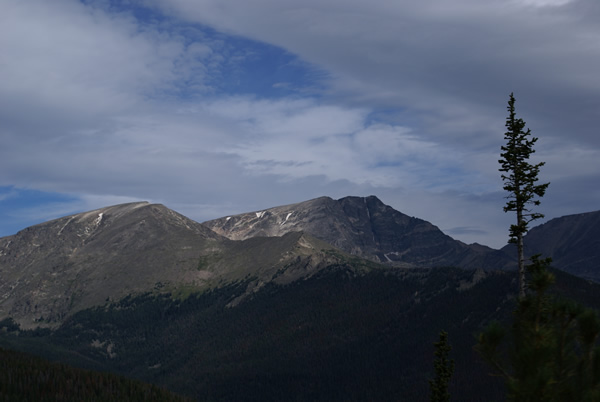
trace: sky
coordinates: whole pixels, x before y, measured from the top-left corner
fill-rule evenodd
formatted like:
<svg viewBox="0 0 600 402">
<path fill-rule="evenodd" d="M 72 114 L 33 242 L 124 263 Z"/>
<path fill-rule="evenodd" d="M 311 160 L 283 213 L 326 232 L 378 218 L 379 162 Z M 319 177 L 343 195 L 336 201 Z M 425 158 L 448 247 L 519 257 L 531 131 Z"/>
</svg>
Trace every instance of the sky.
<svg viewBox="0 0 600 402">
<path fill-rule="evenodd" d="M 516 218 L 502 209 L 506 201 L 498 161 L 504 138 L 509 93 L 514 92 L 517 114 L 538 139 L 531 163 L 544 162 L 539 181 L 552 183 L 537 210 L 549 218 L 600 210 L 600 2 L 594 0 L 273 0 L 0 0 L 0 236 L 12 235 L 23 228 L 55 218 L 120 203 L 144 200 L 164 205 L 200 222 L 210 219 L 328 196 L 335 198 L 375 195 L 401 213 L 427 220 L 457 240 L 500 248 L 508 241 L 508 227 Z"/>
</svg>

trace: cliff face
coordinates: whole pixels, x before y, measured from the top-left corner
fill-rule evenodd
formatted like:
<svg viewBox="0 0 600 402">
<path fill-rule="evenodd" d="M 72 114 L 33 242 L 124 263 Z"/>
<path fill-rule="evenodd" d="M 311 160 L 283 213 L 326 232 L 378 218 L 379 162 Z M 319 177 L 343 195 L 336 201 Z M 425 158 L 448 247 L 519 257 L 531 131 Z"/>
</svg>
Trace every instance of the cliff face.
<svg viewBox="0 0 600 402">
<path fill-rule="evenodd" d="M 389 265 L 410 267 L 451 265 L 469 268 L 488 268 L 501 266 L 508 261 L 508 257 L 486 247 L 469 246 L 446 235 L 435 226 L 426 221 L 406 215 L 382 203 L 377 197 L 346 197 L 339 200 L 323 197 L 300 203 L 277 207 L 255 212 L 226 217 L 203 223 L 217 233 L 235 240 L 246 239 L 257 236 L 277 236 L 294 231 L 303 231 L 351 254 Z"/>
</svg>

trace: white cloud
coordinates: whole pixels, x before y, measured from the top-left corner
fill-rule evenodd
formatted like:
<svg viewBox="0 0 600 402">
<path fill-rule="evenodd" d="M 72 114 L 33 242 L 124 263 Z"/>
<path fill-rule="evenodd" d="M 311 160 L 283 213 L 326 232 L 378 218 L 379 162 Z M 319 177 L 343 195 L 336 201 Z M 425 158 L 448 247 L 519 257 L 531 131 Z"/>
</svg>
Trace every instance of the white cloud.
<svg viewBox="0 0 600 402">
<path fill-rule="evenodd" d="M 551 7 L 562 6 L 572 2 L 573 0 L 513 0 L 518 4 L 523 4 L 528 6 L 543 7 Z"/>
<path fill-rule="evenodd" d="M 0 72 L 3 78 L 0 84 L 1 103 L 10 120 L 30 118 L 22 113 L 29 113 L 43 119 L 58 115 L 69 121 L 85 120 L 95 116 L 115 116 L 139 107 L 152 98 L 162 98 L 177 90 L 181 81 L 202 88 L 204 64 L 213 51 L 206 43 L 194 42 L 186 46 L 183 36 L 164 30 L 161 26 L 142 25 L 127 13 L 111 13 L 75 1 L 59 0 L 52 2 L 34 0 L 25 2 L 10 0 L 3 2 L 0 18 L 0 46 L 2 50 Z"/>
</svg>

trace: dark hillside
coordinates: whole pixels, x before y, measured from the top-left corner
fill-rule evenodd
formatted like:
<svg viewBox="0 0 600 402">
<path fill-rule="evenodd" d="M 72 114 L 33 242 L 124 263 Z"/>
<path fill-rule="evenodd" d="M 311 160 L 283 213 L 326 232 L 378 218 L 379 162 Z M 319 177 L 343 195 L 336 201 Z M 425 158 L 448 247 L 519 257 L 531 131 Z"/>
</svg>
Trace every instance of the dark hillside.
<svg viewBox="0 0 600 402">
<path fill-rule="evenodd" d="M 251 298 L 232 308 L 226 306 L 246 289 L 245 282 L 179 301 L 163 296 L 146 296 L 126 299 L 110 306 L 82 311 L 76 314 L 52 334 L 44 330 L 22 332 L 17 338 L 6 334 L 2 342 L 17 348 L 41 342 L 45 351 L 83 365 L 93 365 L 167 387 L 171 390 L 203 400 L 249 400 L 272 401 L 287 400 L 292 396 L 297 400 L 428 400 L 428 379 L 432 374 L 433 344 L 442 328 L 448 331 L 457 365 L 452 387 L 458 400 L 492 400 L 503 396 L 503 386 L 491 378 L 472 350 L 474 335 L 490 318 L 501 318 L 510 314 L 512 303 L 506 296 L 512 281 L 511 274 L 449 269 L 356 273 L 340 265 L 307 279 L 283 286 L 271 284 L 265 286 Z"/>
<path fill-rule="evenodd" d="M 541 225 L 532 228 L 524 238 L 526 255 L 541 254 L 545 257 L 551 257 L 553 261 L 553 266 L 580 277 L 600 282 L 600 211 L 565 216 L 553 219 Z M 513 245 L 507 245 L 501 250 L 513 256 L 516 252 Z"/>
<path fill-rule="evenodd" d="M 178 396 L 158 387 L 112 374 L 96 372 L 73 368 L 63 364 L 53 363 L 40 358 L 23 353 L 0 348 L 0 402 L 23 402 L 34 401 L 38 402 L 73 401 L 141 401 L 184 402 L 192 400 Z"/>
<path fill-rule="evenodd" d="M 463 401 L 504 400 L 504 386 L 498 379 L 488 375 L 490 370 L 473 351 L 476 333 L 492 319 L 510 319 L 517 286 L 512 272 L 467 271 L 451 268 L 356 272 L 346 265 L 332 266 L 308 278 L 283 285 L 267 284 L 234 307 L 226 307 L 248 290 L 246 281 L 182 299 L 153 294 L 126 298 L 119 302 L 76 313 L 54 332 L 46 329 L 16 333 L 14 325 L 4 321 L 4 334 L 0 336 L 1 346 L 28 350 L 73 364 L 104 369 L 156 384 L 200 400 L 231 401 L 277 401 L 293 399 L 303 401 L 428 400 L 428 380 L 433 374 L 433 345 L 442 329 L 448 332 L 456 368 L 451 384 L 452 399 Z M 557 271 L 557 292 L 596 308 L 600 307 L 600 292 L 597 285 Z"/>
</svg>

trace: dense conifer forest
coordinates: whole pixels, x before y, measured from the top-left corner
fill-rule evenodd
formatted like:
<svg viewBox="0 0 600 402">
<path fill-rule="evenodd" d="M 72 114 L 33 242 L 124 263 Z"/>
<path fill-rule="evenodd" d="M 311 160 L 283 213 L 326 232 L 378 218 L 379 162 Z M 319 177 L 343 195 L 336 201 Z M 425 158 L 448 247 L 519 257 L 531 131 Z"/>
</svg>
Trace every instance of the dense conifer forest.
<svg viewBox="0 0 600 402">
<path fill-rule="evenodd" d="M 146 294 L 77 313 L 55 330 L 22 331 L 8 320 L 1 324 L 0 346 L 29 352 L 76 366 L 115 373 L 154 384 L 198 400 L 230 401 L 331 400 L 398 400 L 427 401 L 429 393 L 428 379 L 433 378 L 434 345 L 441 329 L 447 331 L 456 367 L 448 388 L 453 400 L 474 401 L 499 401 L 505 399 L 505 386 L 473 349 L 477 335 L 492 320 L 508 323 L 516 304 L 515 275 L 511 272 L 479 272 L 450 268 L 377 271 L 359 274 L 340 265 L 313 277 L 283 286 L 270 284 L 236 305 L 231 304 L 248 289 L 245 281 L 201 294 L 175 295 Z M 557 285 L 554 291 L 596 308 L 600 305 L 600 295 L 595 284 L 557 271 Z M 115 384 L 107 390 L 120 389 Z"/>
<path fill-rule="evenodd" d="M 191 400 L 176 395 L 154 385 L 147 384 L 110 373 L 93 371 L 74 368 L 64 364 L 54 363 L 25 353 L 7 350 L 0 348 L 0 401 L 4 402 L 89 401 L 148 401 L 185 402 Z"/>
</svg>

